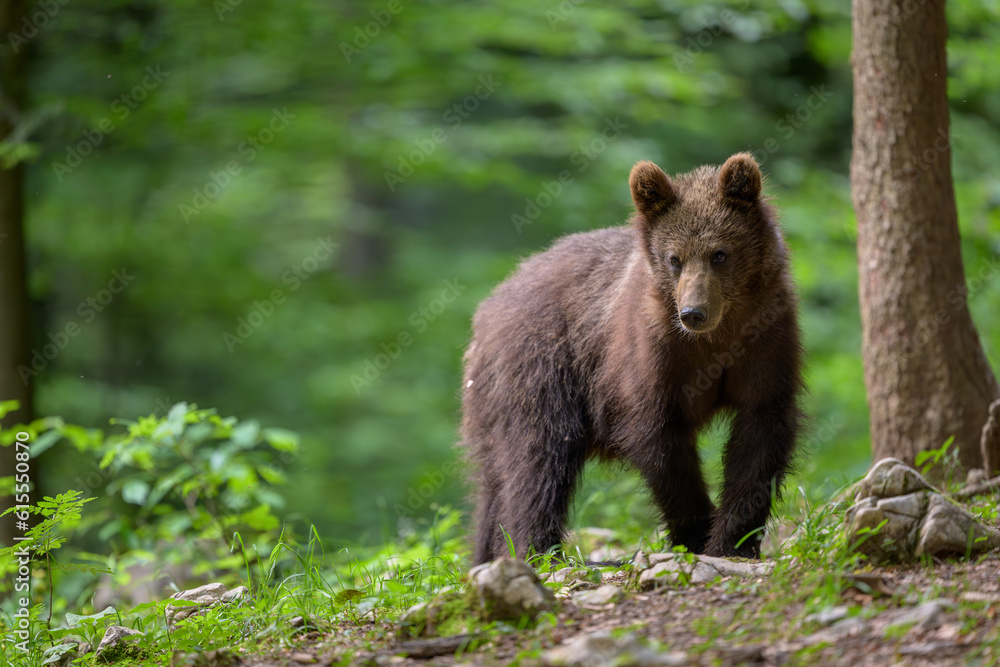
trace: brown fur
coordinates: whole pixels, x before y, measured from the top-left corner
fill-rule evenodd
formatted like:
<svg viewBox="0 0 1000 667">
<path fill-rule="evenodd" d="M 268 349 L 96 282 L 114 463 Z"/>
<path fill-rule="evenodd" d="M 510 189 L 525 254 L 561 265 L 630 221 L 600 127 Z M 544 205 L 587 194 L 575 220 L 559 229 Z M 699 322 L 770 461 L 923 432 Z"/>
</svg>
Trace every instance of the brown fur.
<svg viewBox="0 0 1000 667">
<path fill-rule="evenodd" d="M 773 490 L 780 489 L 798 435 L 801 352 L 795 302 L 786 249 L 773 208 L 762 199 L 760 170 L 750 154 L 735 154 L 720 168 L 706 166 L 670 180 L 653 162 L 639 162 L 628 179 L 637 211 L 629 225 L 568 236 L 526 261 L 479 306 L 465 360 L 462 435 L 478 486 L 474 561 L 485 562 L 507 553 L 502 527 L 522 557 L 532 548 L 543 553 L 560 543 L 574 489 L 588 457 L 626 461 L 646 479 L 673 541 L 694 552 L 720 556 L 758 556 L 760 533 L 735 546 L 769 519 Z M 723 458 L 724 482 L 718 509 L 712 505 L 700 468 L 696 436 L 719 413 L 733 418 Z"/>
</svg>

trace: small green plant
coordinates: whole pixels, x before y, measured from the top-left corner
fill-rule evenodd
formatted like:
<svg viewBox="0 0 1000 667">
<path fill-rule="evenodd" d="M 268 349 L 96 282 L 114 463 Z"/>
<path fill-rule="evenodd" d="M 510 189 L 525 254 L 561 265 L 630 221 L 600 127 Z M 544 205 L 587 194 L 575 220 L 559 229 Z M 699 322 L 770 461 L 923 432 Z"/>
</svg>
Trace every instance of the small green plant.
<svg viewBox="0 0 1000 667">
<path fill-rule="evenodd" d="M 916 466 L 920 466 L 921 474 L 944 480 L 945 483 L 951 483 L 961 467 L 958 457 L 958 449 L 952 449 L 955 437 L 951 436 L 937 449 L 918 452 L 914 460 Z"/>
</svg>

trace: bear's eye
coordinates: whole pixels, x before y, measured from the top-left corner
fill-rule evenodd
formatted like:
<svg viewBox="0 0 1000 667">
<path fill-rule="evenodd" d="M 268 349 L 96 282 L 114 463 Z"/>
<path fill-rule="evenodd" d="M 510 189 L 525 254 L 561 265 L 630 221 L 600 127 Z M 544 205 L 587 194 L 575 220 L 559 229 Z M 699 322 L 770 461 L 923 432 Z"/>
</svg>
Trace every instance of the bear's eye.
<svg viewBox="0 0 1000 667">
<path fill-rule="evenodd" d="M 717 250 L 714 254 L 712 258 L 712 263 L 717 265 L 725 262 L 727 258 L 727 253 L 721 250 Z"/>
<path fill-rule="evenodd" d="M 681 269 L 681 262 L 677 256 L 671 256 L 669 260 L 671 266 L 675 269 Z"/>
</svg>

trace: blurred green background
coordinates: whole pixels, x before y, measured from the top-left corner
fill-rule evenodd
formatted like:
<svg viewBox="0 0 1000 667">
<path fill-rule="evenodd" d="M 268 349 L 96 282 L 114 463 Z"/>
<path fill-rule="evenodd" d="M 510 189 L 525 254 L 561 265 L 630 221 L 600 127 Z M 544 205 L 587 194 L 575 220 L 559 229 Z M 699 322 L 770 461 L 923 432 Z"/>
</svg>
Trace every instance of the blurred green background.
<svg viewBox="0 0 1000 667">
<path fill-rule="evenodd" d="M 300 432 L 304 452 L 285 470 L 291 478 L 281 516 L 290 523 L 314 522 L 334 544 L 374 543 L 407 529 L 438 505 L 465 502 L 461 466 L 454 466 L 461 358 L 475 305 L 525 257 L 567 233 L 619 224 L 631 213 L 626 177 L 634 161 L 651 158 L 672 174 L 752 150 L 768 176 L 766 189 L 780 207 L 802 296 L 812 422 L 797 483 L 816 499 L 866 468 L 870 457 L 860 344 L 856 260 L 848 172 L 851 141 L 850 3 L 788 0 L 761 3 L 534 1 L 483 2 L 195 0 L 124 2 L 77 0 L 61 5 L 22 47 L 30 49 L 30 127 L 27 228 L 35 350 L 75 322 L 81 329 L 36 378 L 36 413 L 103 428 L 110 418 L 159 413 L 181 400 Z M 1000 250 L 1000 130 L 1000 4 L 953 0 L 948 6 L 954 168 L 967 274 L 986 272 L 969 298 L 993 366 L 1000 362 L 1000 283 L 987 262 Z M 639 526 L 654 524 L 644 493 L 625 471 L 590 469 L 574 522 L 600 525 L 624 504 Z M 89 465 L 67 448 L 64 456 L 46 456 L 41 493 L 70 489 Z M 706 468 L 717 470 L 719 427 L 706 438 Z"/>
</svg>

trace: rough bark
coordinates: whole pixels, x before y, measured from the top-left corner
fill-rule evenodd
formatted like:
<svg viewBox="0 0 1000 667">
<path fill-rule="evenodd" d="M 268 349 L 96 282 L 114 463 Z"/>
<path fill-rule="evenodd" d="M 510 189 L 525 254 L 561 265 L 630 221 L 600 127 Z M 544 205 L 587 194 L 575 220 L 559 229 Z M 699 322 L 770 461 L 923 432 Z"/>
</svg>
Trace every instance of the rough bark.
<svg viewBox="0 0 1000 667">
<path fill-rule="evenodd" d="M 863 352 L 874 460 L 893 456 L 911 464 L 918 452 L 938 448 L 953 434 L 963 467 L 981 467 L 980 436 L 990 403 L 1000 394 L 995 376 L 983 352 L 968 307 L 951 170 L 946 57 L 946 26 L 944 0 L 904 3 L 891 0 L 853 0 L 854 131 L 851 182 L 858 229 L 859 288 L 863 331 Z"/>
<path fill-rule="evenodd" d="M 23 224 L 23 199 L 24 167 L 19 164 L 11 169 L 0 169 L 0 400 L 19 400 L 22 409 L 7 415 L 0 424 L 4 427 L 29 420 L 31 413 L 31 387 L 23 382 L 17 370 L 18 365 L 29 363 L 30 348 L 28 306 L 26 287 Z M 9 43 L 0 48 L 0 137 L 7 138 L 17 124 L 22 112 L 25 95 L 25 46 L 21 45 L 16 53 Z M 20 31 L 26 3 L 19 0 L 11 0 L 0 5 L 0 35 L 5 36 Z M 0 449 L 0 476 L 13 475 L 13 447 Z M 4 545 L 11 544 L 13 516 L 0 519 L 0 540 Z M 4 498 L 0 504 L 0 512 L 8 507 L 10 498 Z"/>
</svg>

